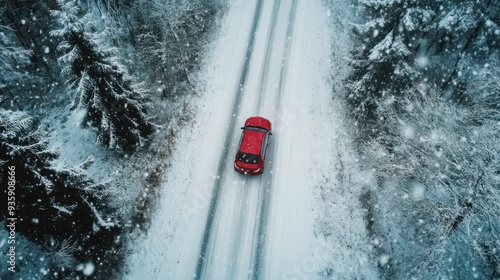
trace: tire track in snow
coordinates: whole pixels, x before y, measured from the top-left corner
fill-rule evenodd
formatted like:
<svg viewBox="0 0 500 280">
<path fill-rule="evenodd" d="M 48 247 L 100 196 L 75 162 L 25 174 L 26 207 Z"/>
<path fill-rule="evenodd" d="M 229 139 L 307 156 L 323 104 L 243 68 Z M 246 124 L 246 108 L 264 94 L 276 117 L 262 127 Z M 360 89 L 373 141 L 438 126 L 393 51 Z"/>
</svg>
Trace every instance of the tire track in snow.
<svg viewBox="0 0 500 280">
<path fill-rule="evenodd" d="M 259 199 L 260 206 L 258 218 L 259 218 L 257 238 L 257 244 L 254 252 L 253 261 L 253 269 L 252 278 L 253 280 L 262 279 L 262 274 L 265 261 L 265 255 L 264 250 L 268 223 L 271 194 L 271 185 L 273 174 L 266 176 L 266 180 L 261 180 L 260 189 L 260 201 Z M 296 14 L 297 6 L 297 0 L 293 0 L 290 11 L 286 35 L 286 41 L 284 53 L 282 58 L 283 62 L 280 74 L 277 96 L 274 103 L 275 112 L 277 112 L 281 106 L 286 76 L 287 76 L 288 62 L 291 56 L 291 41 Z M 276 154 L 273 152 L 273 162 L 276 162 Z M 280 123 L 280 118 L 274 124 L 279 125 Z"/>
<path fill-rule="evenodd" d="M 196 268 L 194 279 L 199 280 L 203 279 L 203 275 L 206 268 L 207 252 L 212 234 L 217 207 L 218 206 L 221 192 L 221 174 L 225 173 L 231 140 L 233 138 L 234 128 L 236 121 L 236 117 L 242 97 L 246 80 L 249 72 L 249 66 L 255 41 L 257 27 L 262 13 L 263 0 L 259 0 L 256 5 L 254 18 L 252 23 L 251 34 L 246 53 L 244 63 L 240 77 L 235 99 L 233 103 L 231 116 L 230 117 L 230 123 L 227 130 L 221 158 L 218 165 L 217 173 L 217 177 L 215 181 L 210 202 L 209 210 L 204 229 L 204 231 L 201 243 L 199 256 Z"/>
<path fill-rule="evenodd" d="M 266 51 L 264 59 L 264 67 L 261 73 L 259 90 L 258 93 L 258 101 L 256 105 L 258 115 L 262 115 L 262 108 L 263 96 L 266 89 L 267 83 L 267 78 L 269 74 L 270 61 L 271 57 L 272 49 L 272 45 L 276 28 L 276 24 L 278 16 L 277 13 L 280 8 L 281 0 L 276 0 L 274 4 L 271 19 L 272 19 L 270 31 L 268 35 Z"/>
<path fill-rule="evenodd" d="M 238 225 L 236 229 L 237 233 L 232 236 L 236 236 L 235 245 L 233 251 L 231 255 L 231 259 L 236 263 L 231 269 L 231 279 L 237 279 L 237 274 L 239 270 L 240 265 L 240 261 L 239 254 L 242 250 L 243 244 L 242 239 L 246 230 L 248 215 L 249 214 L 248 207 L 248 203 L 247 199 L 248 199 L 250 187 L 245 186 L 243 191 L 240 190 L 240 196 L 238 200 L 240 202 L 241 208 L 238 215 L 234 217 L 238 219 L 236 223 L 234 223 Z"/>
<path fill-rule="evenodd" d="M 279 109 L 281 106 L 282 99 L 284 88 L 285 80 L 288 68 L 288 63 L 290 59 L 291 55 L 291 44 L 294 27 L 295 17 L 296 19 L 297 4 L 298 0 L 293 0 L 292 5 L 290 12 L 289 20 L 287 30 L 286 39 L 285 52 L 283 57 L 283 61 L 282 70 L 280 74 L 279 87 L 278 94 L 275 105 L 275 109 Z"/>
</svg>

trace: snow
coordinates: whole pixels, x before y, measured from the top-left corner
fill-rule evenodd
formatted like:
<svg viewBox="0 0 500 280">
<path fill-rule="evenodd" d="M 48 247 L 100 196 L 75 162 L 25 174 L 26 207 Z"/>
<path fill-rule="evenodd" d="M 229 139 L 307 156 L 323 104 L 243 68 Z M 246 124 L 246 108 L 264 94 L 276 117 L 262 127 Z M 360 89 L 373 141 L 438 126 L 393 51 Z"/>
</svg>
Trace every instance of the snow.
<svg viewBox="0 0 500 280">
<path fill-rule="evenodd" d="M 417 65 L 423 68 L 429 65 L 430 62 L 428 57 L 423 55 L 421 55 L 416 58 Z"/>
<path fill-rule="evenodd" d="M 88 262 L 88 263 L 78 265 L 77 270 L 83 271 L 81 272 L 86 276 L 90 276 L 94 273 L 95 267 L 95 266 L 92 262 Z"/>
<path fill-rule="evenodd" d="M 171 167 L 163 179 L 160 203 L 147 234 L 136 237 L 133 254 L 128 258 L 127 279 L 322 279 L 328 274 L 336 279 L 377 278 L 376 262 L 370 262 L 370 247 L 363 218 L 363 210 L 357 197 L 365 187 L 373 187 L 375 179 L 372 171 L 363 171 L 358 179 L 350 169 L 356 170 L 358 161 L 350 143 L 350 136 L 341 99 L 343 79 L 347 72 L 348 43 L 346 4 L 339 0 L 333 9 L 326 9 L 320 0 L 307 1 L 264 1 L 252 46 L 251 31 L 255 11 L 260 2 L 235 0 L 223 21 L 222 29 L 206 58 L 206 63 L 196 80 L 197 91 L 202 95 L 196 102 L 196 115 L 191 125 L 179 131 Z M 232 166 L 240 135 L 239 127 L 251 115 L 260 115 L 272 120 L 274 132 L 270 142 L 264 175 L 256 177 L 246 177 L 235 172 Z M 202 244 L 206 244 L 205 258 L 200 260 Z M 337 19 L 343 24 L 329 25 Z"/>
<path fill-rule="evenodd" d="M 384 266 L 389 262 L 390 258 L 388 255 L 382 255 L 381 257 L 380 255 L 379 262 L 381 266 Z"/>
<path fill-rule="evenodd" d="M 415 200 L 419 200 L 423 198 L 425 191 L 425 186 L 422 184 L 415 182 L 414 181 L 413 186 L 412 195 L 414 199 Z"/>
</svg>

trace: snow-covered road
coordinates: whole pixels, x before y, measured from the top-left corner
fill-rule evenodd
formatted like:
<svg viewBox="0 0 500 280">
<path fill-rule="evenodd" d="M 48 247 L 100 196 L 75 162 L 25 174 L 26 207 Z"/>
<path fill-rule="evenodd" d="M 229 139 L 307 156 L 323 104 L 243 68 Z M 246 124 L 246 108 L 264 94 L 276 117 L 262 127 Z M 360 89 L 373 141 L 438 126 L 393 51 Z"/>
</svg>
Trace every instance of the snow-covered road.
<svg viewBox="0 0 500 280">
<path fill-rule="evenodd" d="M 334 167 L 339 154 L 338 139 L 348 134 L 335 130 L 341 128 L 342 119 L 336 119 L 332 102 L 332 86 L 341 82 L 343 71 L 337 71 L 335 78 L 331 78 L 333 36 L 335 32 L 328 23 L 332 12 L 323 7 L 321 0 L 260 0 L 254 1 L 234 0 L 224 20 L 219 38 L 212 44 L 211 53 L 197 80 L 198 91 L 203 95 L 196 102 L 196 115 L 192 126 L 183 129 L 179 134 L 170 169 L 165 176 L 159 207 L 146 236 L 137 242 L 133 255 L 128 260 L 127 279 L 320 279 L 332 265 L 329 244 L 314 232 L 322 208 L 315 193 L 320 178 L 336 176 Z M 254 115 L 259 115 L 272 120 L 274 132 L 269 147 L 265 171 L 262 176 L 248 177 L 236 173 L 232 167 L 244 119 Z M 358 212 L 344 222 L 358 225 L 350 228 L 359 229 L 355 237 L 364 236 L 364 226 L 360 209 L 345 212 Z M 347 67 L 344 58 L 348 50 L 345 43 L 337 42 L 342 63 L 339 67 Z M 359 265 L 359 259 L 346 257 L 341 259 L 350 262 L 344 265 L 355 271 Z M 359 247 L 361 243 L 351 244 L 346 240 L 339 250 Z M 352 195 L 341 199 L 356 206 Z"/>
</svg>

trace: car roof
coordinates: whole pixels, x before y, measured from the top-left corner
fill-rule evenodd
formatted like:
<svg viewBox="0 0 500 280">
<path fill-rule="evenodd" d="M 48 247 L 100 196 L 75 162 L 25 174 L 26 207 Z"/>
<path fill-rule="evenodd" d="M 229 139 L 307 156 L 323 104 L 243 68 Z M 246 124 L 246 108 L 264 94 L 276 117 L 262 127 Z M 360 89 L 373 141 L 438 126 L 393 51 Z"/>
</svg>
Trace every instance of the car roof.
<svg viewBox="0 0 500 280">
<path fill-rule="evenodd" d="M 241 144 L 240 151 L 243 152 L 251 154 L 260 154 L 261 152 L 263 138 L 265 134 L 265 133 L 257 131 L 245 129 L 244 131 L 243 129 L 243 138 Z"/>
</svg>

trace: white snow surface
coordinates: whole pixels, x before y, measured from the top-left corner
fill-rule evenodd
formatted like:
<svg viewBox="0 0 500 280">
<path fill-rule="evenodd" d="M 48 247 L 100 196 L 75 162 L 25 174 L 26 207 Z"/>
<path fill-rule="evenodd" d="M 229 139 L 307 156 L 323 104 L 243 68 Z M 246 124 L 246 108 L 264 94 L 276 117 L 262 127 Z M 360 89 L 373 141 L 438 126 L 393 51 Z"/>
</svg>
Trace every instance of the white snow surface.
<svg viewBox="0 0 500 280">
<path fill-rule="evenodd" d="M 202 95 L 196 102 L 197 111 L 193 123 L 180 131 L 171 161 L 172 165 L 164 178 L 159 206 L 147 234 L 138 238 L 128 262 L 126 279 L 135 279 L 370 279 L 378 278 L 376 267 L 378 260 L 370 261 L 370 244 L 358 197 L 363 187 L 372 185 L 371 172 L 358 172 L 367 175 L 357 178 L 356 156 L 350 145 L 350 138 L 343 112 L 344 105 L 339 97 L 342 81 L 348 69 L 347 58 L 349 47 L 346 22 L 348 15 L 341 13 L 349 8 L 345 2 L 337 1 L 338 10 L 327 9 L 320 0 L 262 0 L 262 11 L 256 30 L 252 54 L 248 64 L 248 75 L 241 90 L 239 85 L 251 36 L 251 30 L 258 1 L 233 0 L 225 18 L 219 36 L 212 46 L 204 67 L 197 78 L 197 89 Z M 266 116 L 274 125 L 263 176 L 249 177 L 236 173 L 233 169 L 234 156 L 245 119 L 254 115 Z M 220 194 L 211 226 L 206 227 L 216 183 L 220 184 Z M 206 230 L 210 232 L 204 260 L 200 268 L 199 256 Z M 227 136 L 231 136 L 229 151 L 224 159 L 224 144 Z M 233 105 L 240 89 L 241 98 L 233 117 Z M 331 24 L 331 17 L 337 17 L 337 24 Z M 230 126 L 232 117 L 236 118 L 235 126 Z"/>
</svg>

